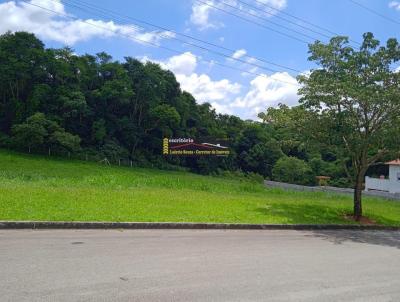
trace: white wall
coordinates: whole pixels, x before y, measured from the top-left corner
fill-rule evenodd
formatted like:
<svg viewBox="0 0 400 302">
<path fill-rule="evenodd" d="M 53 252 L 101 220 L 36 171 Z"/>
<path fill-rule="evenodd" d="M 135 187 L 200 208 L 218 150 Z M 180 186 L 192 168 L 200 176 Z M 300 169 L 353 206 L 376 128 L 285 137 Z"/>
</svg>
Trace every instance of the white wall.
<svg viewBox="0 0 400 302">
<path fill-rule="evenodd" d="M 389 179 L 381 179 L 366 177 L 365 182 L 365 189 L 366 191 L 370 190 L 374 190 L 385 191 L 391 193 L 400 193 L 400 180 L 398 180 L 398 173 L 400 173 L 400 166 L 396 166 L 392 165 L 389 168 Z"/>
<path fill-rule="evenodd" d="M 366 177 L 365 180 L 365 190 L 367 191 L 372 190 L 376 190 L 388 192 L 390 191 L 390 183 L 389 179 L 382 179 Z"/>
<path fill-rule="evenodd" d="M 391 165 L 389 168 L 389 178 L 391 181 L 391 188 L 389 192 L 392 193 L 400 193 L 400 166 L 396 165 Z"/>
<path fill-rule="evenodd" d="M 399 183 L 399 187 L 400 185 L 400 181 L 398 179 L 398 173 L 400 173 L 400 166 L 391 165 L 389 168 L 389 179 L 396 182 L 397 180 Z"/>
</svg>

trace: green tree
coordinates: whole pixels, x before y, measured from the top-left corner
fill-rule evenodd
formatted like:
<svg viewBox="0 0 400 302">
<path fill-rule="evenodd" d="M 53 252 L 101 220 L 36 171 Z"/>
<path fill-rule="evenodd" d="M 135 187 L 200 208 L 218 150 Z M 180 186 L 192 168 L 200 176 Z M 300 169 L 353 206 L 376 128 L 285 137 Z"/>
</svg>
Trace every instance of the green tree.
<svg viewBox="0 0 400 302">
<path fill-rule="evenodd" d="M 80 138 L 65 131 L 64 130 L 63 128 L 52 133 L 49 138 L 49 145 L 72 152 L 79 150 L 80 146 Z"/>
<path fill-rule="evenodd" d="M 265 177 L 272 177 L 272 171 L 273 167 L 278 160 L 284 155 L 281 150 L 278 144 L 275 140 L 271 140 L 267 142 L 262 144 L 257 144 L 250 148 L 247 152 L 243 152 L 241 155 L 241 160 L 244 167 L 241 167 L 246 171 L 257 173 Z"/>
<path fill-rule="evenodd" d="M 151 121 L 152 127 L 149 129 L 153 130 L 157 128 L 163 132 L 163 134 L 168 134 L 169 130 L 176 128 L 179 124 L 181 119 L 179 114 L 175 108 L 171 106 L 166 104 L 162 104 L 157 106 L 149 111 L 149 116 L 151 117 Z"/>
<path fill-rule="evenodd" d="M 92 127 L 92 140 L 96 142 L 103 142 L 106 137 L 107 133 L 107 132 L 104 119 L 94 121 Z"/>
<path fill-rule="evenodd" d="M 343 150 L 343 155 L 351 158 L 354 184 L 354 216 L 358 221 L 362 215 L 362 187 L 366 171 L 372 165 L 386 156 L 400 151 L 400 74 L 393 69 L 393 64 L 400 60 L 400 48 L 396 39 L 389 39 L 385 46 L 380 46 L 380 42 L 374 38 L 373 33 L 366 33 L 361 47 L 357 50 L 350 46 L 346 37 L 335 37 L 327 44 L 317 42 L 311 45 L 309 51 L 310 55 L 309 60 L 315 62 L 320 67 L 312 71 L 310 75 L 300 76 L 299 80 L 303 85 L 299 92 L 301 96 L 301 102 L 310 112 L 317 113 L 312 115 L 313 121 L 317 124 L 316 131 L 330 137 L 330 142 Z"/>
<path fill-rule="evenodd" d="M 305 134 L 309 132 L 308 129 L 314 127 L 310 122 L 311 113 L 306 111 L 303 106 L 298 106 L 290 107 L 280 103 L 277 108 L 269 107 L 265 113 L 260 113 L 259 116 L 265 124 L 270 125 L 274 130 L 274 138 L 279 141 L 279 144 L 281 149 L 285 155 L 299 158 L 304 160 L 308 160 L 308 153 L 311 148 L 310 142 Z"/>
<path fill-rule="evenodd" d="M 13 126 L 12 131 L 13 136 L 15 145 L 20 148 L 28 148 L 29 152 L 33 149 L 43 147 L 46 137 L 48 133 L 45 127 L 44 118 L 44 114 L 37 113 L 26 120 L 26 122 L 22 124 L 18 124 Z"/>
<path fill-rule="evenodd" d="M 55 122 L 48 119 L 46 117 L 43 113 L 36 113 L 30 117 L 23 123 L 14 126 L 12 130 L 14 141 L 19 147 L 26 147 L 30 149 L 33 148 L 41 149 L 45 147 L 48 148 L 53 148 L 58 150 L 75 151 L 79 150 L 80 138 L 67 132 Z"/>
<path fill-rule="evenodd" d="M 0 90 L 1 94 L 0 101 L 0 129 L 6 133 L 10 131 L 11 127 L 15 124 L 23 122 L 28 116 L 37 110 L 29 99 L 34 85 L 45 80 L 45 71 L 43 67 L 45 60 L 44 44 L 32 34 L 24 32 L 17 32 L 13 34 L 9 33 L 0 36 Z"/>
<path fill-rule="evenodd" d="M 273 179 L 277 181 L 290 183 L 302 185 L 313 185 L 315 182 L 315 176 L 311 168 L 305 161 L 298 159 L 294 157 L 281 157 L 277 162 L 272 171 Z"/>
</svg>

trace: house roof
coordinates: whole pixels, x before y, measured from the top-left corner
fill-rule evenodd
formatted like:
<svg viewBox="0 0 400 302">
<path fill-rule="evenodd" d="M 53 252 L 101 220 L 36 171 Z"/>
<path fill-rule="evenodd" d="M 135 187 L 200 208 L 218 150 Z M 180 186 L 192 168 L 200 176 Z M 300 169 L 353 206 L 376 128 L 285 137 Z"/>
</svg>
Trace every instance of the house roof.
<svg viewBox="0 0 400 302">
<path fill-rule="evenodd" d="M 389 161 L 391 162 L 386 162 L 387 165 L 393 165 L 400 166 L 400 159 L 396 159 L 398 160 Z"/>
<path fill-rule="evenodd" d="M 228 147 L 222 146 L 219 144 L 203 143 L 202 144 L 202 145 L 214 147 L 222 149 L 228 149 Z"/>
<path fill-rule="evenodd" d="M 184 144 L 173 146 L 171 146 L 170 149 L 187 149 L 193 148 L 204 149 L 213 149 L 212 147 L 201 144 L 193 143 L 186 143 L 188 144 Z"/>
</svg>

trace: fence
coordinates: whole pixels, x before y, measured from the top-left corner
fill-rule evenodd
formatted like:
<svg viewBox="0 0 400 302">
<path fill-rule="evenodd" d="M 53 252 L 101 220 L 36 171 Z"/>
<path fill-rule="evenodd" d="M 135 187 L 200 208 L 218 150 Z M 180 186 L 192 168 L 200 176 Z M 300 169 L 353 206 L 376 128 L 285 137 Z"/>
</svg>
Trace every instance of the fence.
<svg viewBox="0 0 400 302">
<path fill-rule="evenodd" d="M 316 192 L 328 192 L 342 194 L 354 194 L 354 190 L 347 188 L 341 188 L 325 186 L 321 187 L 314 187 L 298 185 L 278 182 L 272 181 L 264 181 L 265 186 L 270 187 L 281 188 L 287 190 L 301 191 Z M 377 197 L 394 200 L 400 201 L 400 194 L 396 193 L 394 194 L 385 192 L 371 191 L 363 191 L 363 195 L 366 196 Z"/>
<path fill-rule="evenodd" d="M 84 150 L 76 152 L 70 152 L 53 148 L 40 149 L 36 148 L 31 150 L 27 149 L 17 149 L 1 146 L 0 149 L 12 152 L 20 152 L 26 154 L 45 156 L 51 158 L 55 158 L 65 160 L 75 160 L 93 162 L 103 165 L 110 166 L 116 166 L 144 168 L 155 168 L 172 171 L 181 171 L 185 172 L 190 170 L 189 167 L 183 166 L 172 162 L 166 161 L 164 157 L 161 155 L 157 158 L 155 155 L 153 159 L 149 159 L 142 156 L 137 158 L 121 157 L 117 155 L 109 156 L 102 155 L 90 150 Z"/>
<path fill-rule="evenodd" d="M 29 149 L 24 150 L 22 149 L 11 149 L 4 147 L 0 147 L 1 149 L 6 150 L 13 152 L 20 152 L 26 154 L 37 155 L 49 157 L 57 158 L 65 160 L 78 160 L 83 161 L 94 162 L 105 165 L 132 167 L 142 166 L 151 167 L 155 165 L 149 163 L 145 163 L 148 165 L 139 165 L 138 162 L 133 160 L 129 158 L 124 158 L 116 156 L 108 157 L 100 156 L 92 152 L 87 152 L 83 151 L 79 152 L 71 152 L 59 150 L 51 148 L 43 149 L 42 150 L 38 149 L 31 150 Z"/>
</svg>

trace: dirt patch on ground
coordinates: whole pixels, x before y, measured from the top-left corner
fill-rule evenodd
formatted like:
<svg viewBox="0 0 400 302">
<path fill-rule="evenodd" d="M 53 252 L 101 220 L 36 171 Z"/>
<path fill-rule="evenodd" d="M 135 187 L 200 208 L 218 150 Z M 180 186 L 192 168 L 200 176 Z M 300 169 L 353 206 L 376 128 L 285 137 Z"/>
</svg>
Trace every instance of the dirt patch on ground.
<svg viewBox="0 0 400 302">
<path fill-rule="evenodd" d="M 362 225 L 377 225 L 377 223 L 376 221 L 364 216 L 358 221 L 356 222 L 360 223 Z M 354 216 L 350 214 L 347 214 L 343 217 L 347 220 L 352 221 L 356 221 L 356 220 Z"/>
</svg>

